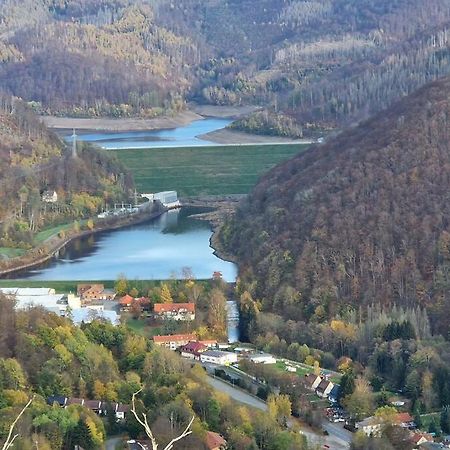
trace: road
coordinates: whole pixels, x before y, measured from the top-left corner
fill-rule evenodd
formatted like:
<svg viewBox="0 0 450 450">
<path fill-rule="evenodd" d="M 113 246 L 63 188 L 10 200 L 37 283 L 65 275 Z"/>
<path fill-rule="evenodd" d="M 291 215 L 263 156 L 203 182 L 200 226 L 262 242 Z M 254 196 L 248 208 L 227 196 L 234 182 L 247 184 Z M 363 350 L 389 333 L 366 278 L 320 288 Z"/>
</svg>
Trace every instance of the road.
<svg viewBox="0 0 450 450">
<path fill-rule="evenodd" d="M 328 437 L 310 429 L 302 428 L 300 433 L 304 435 L 311 444 L 319 446 L 324 445 L 328 445 L 331 450 L 348 450 L 352 439 L 352 434 L 346 430 L 339 424 L 330 423 L 325 418 L 322 423 L 322 427 L 329 433 Z M 267 404 L 263 401 L 253 396 L 238 388 L 232 386 L 225 382 L 213 377 L 209 376 L 207 378 L 208 383 L 215 389 L 228 395 L 235 400 L 239 402 L 258 409 L 262 411 L 267 411 Z M 290 421 L 290 427 L 295 423 L 299 424 L 298 420 L 292 417 Z"/>
<path fill-rule="evenodd" d="M 122 437 L 111 437 L 105 441 L 105 450 L 115 450 L 118 444 L 122 441 Z"/>
</svg>

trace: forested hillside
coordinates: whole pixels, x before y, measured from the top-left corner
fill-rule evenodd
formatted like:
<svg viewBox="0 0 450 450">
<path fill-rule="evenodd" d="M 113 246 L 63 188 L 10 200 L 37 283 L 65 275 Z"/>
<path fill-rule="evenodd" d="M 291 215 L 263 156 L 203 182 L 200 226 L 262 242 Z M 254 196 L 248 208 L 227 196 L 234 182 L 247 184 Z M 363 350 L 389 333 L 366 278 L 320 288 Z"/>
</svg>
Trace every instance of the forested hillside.
<svg viewBox="0 0 450 450">
<path fill-rule="evenodd" d="M 449 33 L 450 19 L 450 0 L 232 0 L 225 2 L 210 0 L 181 0 L 174 2 L 155 0 L 69 0 L 62 2 L 55 0 L 6 0 L 0 7 L 0 83 L 7 90 L 32 102 L 39 111 L 86 115 L 155 115 L 182 108 L 185 100 L 227 105 L 256 104 L 291 115 L 306 131 L 351 123 L 380 110 L 429 81 L 450 73 Z"/>
<path fill-rule="evenodd" d="M 326 144 L 314 147 L 276 168 L 262 178 L 248 199 L 243 203 L 236 216 L 223 230 L 221 236 L 224 245 L 239 257 L 242 279 L 250 283 L 256 280 L 252 288 L 254 296 L 262 301 L 262 309 L 299 321 L 323 321 L 367 305 L 375 304 L 391 308 L 393 304 L 407 308 L 423 307 L 428 310 L 434 331 L 447 337 L 449 332 L 450 288 L 450 209 L 449 205 L 450 179 L 450 79 L 446 78 L 425 87 L 355 129 L 348 131 Z"/>
<path fill-rule="evenodd" d="M 450 78 L 428 85 L 382 113 L 322 145 L 314 146 L 268 173 L 220 231 L 219 240 L 228 253 L 235 255 L 240 267 L 237 291 L 240 301 L 242 339 L 249 338 L 259 349 L 329 368 L 339 368 L 343 373 L 341 403 L 353 417 L 362 418 L 374 414 L 377 406 L 390 405 L 388 392 L 400 392 L 411 401 L 409 408 L 420 428 L 421 414 L 441 411 L 450 401 L 450 313 Z M 362 443 L 355 444 L 355 449 L 380 448 L 407 448 L 399 444 L 383 447 L 381 442 L 362 436 Z M 383 439 L 394 440 L 383 432 Z M 442 430 L 448 429 L 442 419 Z"/>
<path fill-rule="evenodd" d="M 54 135 L 50 133 L 25 103 L 7 96 L 0 96 L 0 247 L 27 249 L 32 248 L 34 234 L 45 227 L 93 215 L 107 203 L 127 199 L 129 192 L 133 187 L 133 181 L 121 164 L 102 151 L 82 145 L 78 146 L 76 158 L 72 158 L 72 149 L 66 149 L 64 144 Z M 55 203 L 47 203 L 42 200 L 44 191 L 56 191 L 58 198 Z"/>
</svg>

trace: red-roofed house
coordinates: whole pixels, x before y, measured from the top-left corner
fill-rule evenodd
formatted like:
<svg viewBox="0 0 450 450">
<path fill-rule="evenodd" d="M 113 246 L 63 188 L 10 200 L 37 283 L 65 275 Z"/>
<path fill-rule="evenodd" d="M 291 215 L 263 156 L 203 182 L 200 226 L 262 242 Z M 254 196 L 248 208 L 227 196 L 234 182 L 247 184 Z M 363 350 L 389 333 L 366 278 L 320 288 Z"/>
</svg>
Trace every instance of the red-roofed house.
<svg viewBox="0 0 450 450">
<path fill-rule="evenodd" d="M 77 294 L 83 302 L 88 302 L 98 300 L 113 300 L 116 295 L 113 290 L 105 289 L 104 284 L 77 284 Z"/>
<path fill-rule="evenodd" d="M 208 347 L 202 343 L 197 341 L 193 341 L 181 347 L 181 356 L 191 359 L 198 360 L 200 360 L 200 354 L 208 349 Z"/>
<path fill-rule="evenodd" d="M 164 320 L 170 319 L 172 320 L 191 321 L 195 319 L 195 303 L 159 303 L 154 305 L 154 313 L 158 316 Z"/>
<path fill-rule="evenodd" d="M 217 347 L 217 340 L 209 339 L 211 340 L 204 340 L 198 341 L 209 348 L 216 347 Z"/>
<path fill-rule="evenodd" d="M 418 446 L 426 442 L 434 442 L 434 437 L 427 433 L 412 433 L 411 438 L 410 436 L 410 441 L 414 446 Z"/>
<path fill-rule="evenodd" d="M 395 421 L 400 427 L 405 428 L 414 428 L 416 425 L 413 418 L 409 413 L 405 412 L 403 413 L 398 413 L 396 416 Z"/>
<path fill-rule="evenodd" d="M 178 335 L 172 335 L 154 336 L 153 339 L 155 345 L 162 346 L 170 349 L 175 350 L 187 344 L 191 341 L 195 341 L 197 337 L 193 334 L 180 334 Z"/>
<path fill-rule="evenodd" d="M 128 311 L 132 304 L 135 299 L 131 296 L 127 294 L 125 296 L 121 297 L 121 298 L 119 301 L 121 311 Z"/>
<path fill-rule="evenodd" d="M 225 450 L 227 447 L 227 443 L 224 438 L 217 433 L 209 431 L 206 434 L 205 442 L 208 449 L 211 450 Z"/>
</svg>

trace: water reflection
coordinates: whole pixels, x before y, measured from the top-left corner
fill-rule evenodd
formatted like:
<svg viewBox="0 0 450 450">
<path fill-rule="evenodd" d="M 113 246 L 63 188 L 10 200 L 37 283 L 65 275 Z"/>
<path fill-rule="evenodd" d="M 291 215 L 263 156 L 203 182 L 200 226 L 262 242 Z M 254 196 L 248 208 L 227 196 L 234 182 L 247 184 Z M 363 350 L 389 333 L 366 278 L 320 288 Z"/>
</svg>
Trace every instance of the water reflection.
<svg viewBox="0 0 450 450">
<path fill-rule="evenodd" d="M 197 120 L 187 125 L 171 129 L 140 131 L 121 132 L 113 133 L 109 132 L 83 133 L 78 133 L 78 139 L 88 142 L 92 142 L 105 149 L 127 149 L 173 147 L 218 145 L 210 141 L 199 139 L 198 136 L 224 128 L 233 121 L 226 119 L 209 118 L 202 120 Z M 71 137 L 66 135 L 65 139 L 71 143 Z"/>
<path fill-rule="evenodd" d="M 114 279 L 122 272 L 128 279 L 169 279 L 174 273 L 180 278 L 183 267 L 190 267 L 196 278 L 201 279 L 210 278 L 214 271 L 220 271 L 226 281 L 234 281 L 236 276 L 236 265 L 223 261 L 216 257 L 209 245 L 211 231 L 207 223 L 192 219 L 190 215 L 200 212 L 198 209 L 184 208 L 181 210 L 171 211 L 150 222 L 120 230 L 105 232 L 75 240 L 56 258 L 40 268 L 24 273 L 19 277 L 37 280 L 105 280 Z"/>
</svg>

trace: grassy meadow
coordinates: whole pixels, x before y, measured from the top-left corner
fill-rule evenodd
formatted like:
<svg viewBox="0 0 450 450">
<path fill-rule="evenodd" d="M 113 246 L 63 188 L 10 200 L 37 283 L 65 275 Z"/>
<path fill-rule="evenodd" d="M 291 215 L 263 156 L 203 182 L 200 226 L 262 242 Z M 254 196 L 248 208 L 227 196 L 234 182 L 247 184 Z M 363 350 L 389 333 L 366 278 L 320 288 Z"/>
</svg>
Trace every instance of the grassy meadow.
<svg viewBox="0 0 450 450">
<path fill-rule="evenodd" d="M 115 154 L 133 174 L 137 188 L 141 192 L 155 192 L 169 190 L 176 190 L 180 196 L 222 195 L 231 194 L 247 194 L 256 183 L 259 177 L 279 163 L 288 159 L 307 148 L 308 144 L 274 144 L 272 145 L 238 145 L 195 147 L 146 149 L 131 149 L 114 151 Z"/>
</svg>

